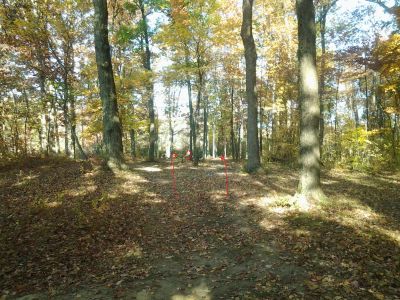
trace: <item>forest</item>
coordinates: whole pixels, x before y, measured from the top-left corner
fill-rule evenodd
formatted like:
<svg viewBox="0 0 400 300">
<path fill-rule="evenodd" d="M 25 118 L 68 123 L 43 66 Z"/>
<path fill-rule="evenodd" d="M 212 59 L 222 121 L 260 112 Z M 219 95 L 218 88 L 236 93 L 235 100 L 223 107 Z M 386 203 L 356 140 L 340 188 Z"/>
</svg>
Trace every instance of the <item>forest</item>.
<svg viewBox="0 0 400 300">
<path fill-rule="evenodd" d="M 400 299 L 400 0 L 91 0 L 2 0 L 0 4 L 0 299 L 243 299 Z"/>
</svg>

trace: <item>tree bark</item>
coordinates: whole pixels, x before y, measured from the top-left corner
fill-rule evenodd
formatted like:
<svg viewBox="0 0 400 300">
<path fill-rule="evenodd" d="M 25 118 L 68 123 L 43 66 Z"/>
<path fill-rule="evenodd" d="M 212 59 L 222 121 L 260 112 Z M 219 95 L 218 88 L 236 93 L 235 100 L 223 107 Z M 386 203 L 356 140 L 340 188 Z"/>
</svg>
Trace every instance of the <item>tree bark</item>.
<svg viewBox="0 0 400 300">
<path fill-rule="evenodd" d="M 134 129 L 130 129 L 129 131 L 130 137 L 130 145 L 131 157 L 134 158 L 136 157 L 136 144 L 135 131 Z"/>
<path fill-rule="evenodd" d="M 236 159 L 236 150 L 235 143 L 234 124 L 234 89 L 232 85 L 231 90 L 231 107 L 230 126 L 230 130 L 231 146 L 232 158 L 235 159 Z"/>
<path fill-rule="evenodd" d="M 192 92 L 191 89 L 191 83 L 190 79 L 187 79 L 186 83 L 187 83 L 188 96 L 189 102 L 189 113 L 190 131 L 190 142 L 189 149 L 192 154 L 193 154 L 193 147 L 195 131 L 194 117 L 193 112 Z"/>
<path fill-rule="evenodd" d="M 244 47 L 246 66 L 246 97 L 248 106 L 247 127 L 247 151 L 248 149 L 247 171 L 252 172 L 258 169 L 260 166 L 259 145 L 258 140 L 257 106 L 256 83 L 256 66 L 257 56 L 252 30 L 252 12 L 253 0 L 243 0 L 243 20 L 241 28 L 241 35 Z"/>
<path fill-rule="evenodd" d="M 319 17 L 319 22 L 321 34 L 321 68 L 320 79 L 319 84 L 320 84 L 319 88 L 320 106 L 320 133 L 319 140 L 320 138 L 321 157 L 322 155 L 322 149 L 324 141 L 324 134 L 325 122 L 324 117 L 325 107 L 324 103 L 325 89 L 325 78 L 326 56 L 326 21 L 329 10 L 335 5 L 338 0 L 334 0 L 327 4 L 322 4 L 322 8 L 321 13 Z"/>
<path fill-rule="evenodd" d="M 70 106 L 71 110 L 70 119 L 71 139 L 72 148 L 73 154 L 73 158 L 76 159 L 76 141 L 77 143 L 75 136 L 76 138 L 76 121 L 75 102 L 75 98 L 73 94 L 74 93 L 70 93 Z"/>
<path fill-rule="evenodd" d="M 326 20 L 328 9 L 324 7 L 322 13 L 320 21 L 321 39 L 321 63 L 320 84 L 319 89 L 320 105 L 320 109 L 319 138 L 320 142 L 321 154 L 322 156 L 322 151 L 324 140 L 324 130 L 325 122 L 324 118 L 325 108 L 324 104 L 325 88 L 325 66 L 326 44 Z"/>
<path fill-rule="evenodd" d="M 195 111 L 194 118 L 193 145 L 194 149 L 193 154 L 193 165 L 198 166 L 201 155 L 200 150 L 200 139 L 198 142 L 197 137 L 200 133 L 200 126 L 199 122 L 200 108 L 203 97 L 204 79 L 204 74 L 201 68 L 202 66 L 200 48 L 200 44 L 197 40 L 196 45 L 196 53 L 197 75 L 197 95 Z"/>
<path fill-rule="evenodd" d="M 39 77 L 39 81 L 41 100 L 42 107 L 41 124 L 39 132 L 40 132 L 40 144 L 41 144 L 40 148 L 41 152 L 45 151 L 45 154 L 48 155 L 48 143 L 44 143 L 47 141 L 47 126 L 48 122 L 47 115 L 47 95 L 45 86 L 46 82 L 46 78 L 42 71 L 41 73 L 40 71 Z"/>
<path fill-rule="evenodd" d="M 215 128 L 215 124 L 213 122 L 212 129 L 212 157 L 215 158 L 216 156 L 216 140 L 215 136 L 216 132 Z"/>
<path fill-rule="evenodd" d="M 149 161 L 155 161 L 157 136 L 156 131 L 155 113 L 154 106 L 154 85 L 151 77 L 147 87 L 148 97 L 148 102 L 149 124 L 149 150 L 148 157 Z M 143 0 L 139 0 L 139 6 L 143 23 L 144 24 L 143 29 L 145 45 L 145 57 L 143 65 L 145 69 L 149 72 L 151 72 L 151 57 L 149 36 L 149 32 L 147 19 L 145 11 L 144 2 Z"/>
<path fill-rule="evenodd" d="M 30 118 L 30 107 L 28 97 L 26 91 L 27 90 L 23 90 L 23 96 L 26 107 L 25 106 L 26 112 L 25 110 L 24 127 L 24 155 L 27 156 L 28 154 L 28 141 L 27 143 L 28 135 L 28 122 Z M 0 142 L 2 142 L 2 140 L 0 137 Z"/>
<path fill-rule="evenodd" d="M 53 111 L 54 125 L 54 131 L 56 142 L 56 150 L 57 154 L 60 154 L 60 146 L 59 129 L 58 125 L 57 106 L 56 107 L 57 100 L 57 93 L 54 93 L 54 98 L 52 110 Z"/>
<path fill-rule="evenodd" d="M 366 131 L 369 131 L 370 129 L 369 114 L 370 116 L 369 110 L 369 106 L 370 106 L 369 102 L 368 85 L 368 79 L 367 75 L 364 76 L 365 84 L 365 106 L 366 124 Z M 365 66 L 365 72 L 366 70 L 366 64 Z"/>
<path fill-rule="evenodd" d="M 205 99 L 204 108 L 204 115 L 203 134 L 203 157 L 204 159 L 207 158 L 208 154 L 208 114 L 208 97 L 206 96 L 203 98 Z"/>
<path fill-rule="evenodd" d="M 108 23 L 107 0 L 93 0 L 95 12 L 95 21 L 94 28 L 96 60 L 97 66 L 100 91 L 100 96 L 102 100 L 103 114 L 103 140 L 108 160 L 119 165 L 121 163 L 123 156 L 122 131 L 122 127 L 118 111 L 117 97 L 111 61 L 110 47 L 108 39 Z"/>
<path fill-rule="evenodd" d="M 298 38 L 299 42 L 298 51 L 299 75 L 299 92 L 300 114 L 300 156 L 301 168 L 300 179 L 298 189 L 298 194 L 305 197 L 307 201 L 312 199 L 319 200 L 323 194 L 320 185 L 320 151 L 319 134 L 320 106 L 318 94 L 318 80 L 316 66 L 316 42 L 315 19 L 315 10 L 313 0 L 296 0 L 296 10 L 298 22 Z"/>
<path fill-rule="evenodd" d="M 68 86 L 67 84 L 67 80 L 64 74 L 64 78 L 63 97 L 63 113 L 64 133 L 64 147 L 65 155 L 69 157 L 69 139 L 68 135 L 69 129 L 69 118 L 68 114 L 69 114 L 68 110 L 69 92 Z"/>
<path fill-rule="evenodd" d="M 262 102 L 262 98 L 260 98 L 259 101 L 259 122 L 260 126 L 259 131 L 259 150 L 260 156 L 262 159 L 263 153 L 263 117 L 263 111 Z"/>
</svg>

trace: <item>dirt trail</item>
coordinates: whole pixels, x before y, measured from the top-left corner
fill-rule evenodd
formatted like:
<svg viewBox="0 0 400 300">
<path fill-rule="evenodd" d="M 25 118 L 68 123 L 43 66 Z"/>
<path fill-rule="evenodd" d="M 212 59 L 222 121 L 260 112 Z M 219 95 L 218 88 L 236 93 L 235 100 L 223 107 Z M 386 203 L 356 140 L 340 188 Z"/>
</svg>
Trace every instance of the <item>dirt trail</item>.
<svg viewBox="0 0 400 300">
<path fill-rule="evenodd" d="M 306 213 L 293 210 L 287 200 L 296 187 L 296 172 L 282 166 L 270 165 L 266 174 L 248 175 L 241 172 L 239 165 L 229 164 L 230 196 L 226 197 L 223 165 L 218 161 L 210 161 L 195 169 L 189 163 L 177 163 L 175 171 L 179 198 L 174 195 L 169 163 L 133 163 L 129 170 L 112 172 L 84 163 L 57 160 L 4 169 L 0 174 L 2 201 L 0 205 L 1 218 L 0 287 L 5 298 L 36 299 L 108 299 L 112 298 L 137 299 L 324 299 L 364 298 L 395 299 L 400 290 L 399 245 L 396 241 L 399 227 L 393 210 L 399 203 L 388 199 L 395 197 L 399 182 L 391 175 L 373 178 L 356 174 L 323 174 L 324 187 L 333 204 Z M 386 190 L 387 197 L 382 197 L 381 188 Z M 369 201 L 362 198 L 363 194 L 369 194 Z"/>
</svg>

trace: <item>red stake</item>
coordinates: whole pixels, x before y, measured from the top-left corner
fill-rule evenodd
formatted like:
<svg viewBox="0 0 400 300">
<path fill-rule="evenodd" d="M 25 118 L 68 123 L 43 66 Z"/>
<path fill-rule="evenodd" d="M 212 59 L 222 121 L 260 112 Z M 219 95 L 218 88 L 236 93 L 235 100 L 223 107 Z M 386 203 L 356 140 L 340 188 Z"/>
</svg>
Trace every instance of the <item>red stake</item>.
<svg viewBox="0 0 400 300">
<path fill-rule="evenodd" d="M 220 156 L 221 160 L 225 161 L 224 162 L 225 172 L 226 181 L 225 179 L 226 187 L 226 196 L 229 197 L 228 182 L 227 167 L 226 159 L 224 155 L 222 155 Z"/>
<path fill-rule="evenodd" d="M 174 158 L 177 158 L 177 154 L 176 153 L 172 153 L 171 158 L 171 175 L 173 179 L 173 189 L 176 199 L 178 199 L 178 196 L 176 188 L 176 180 L 174 170 Z"/>
</svg>

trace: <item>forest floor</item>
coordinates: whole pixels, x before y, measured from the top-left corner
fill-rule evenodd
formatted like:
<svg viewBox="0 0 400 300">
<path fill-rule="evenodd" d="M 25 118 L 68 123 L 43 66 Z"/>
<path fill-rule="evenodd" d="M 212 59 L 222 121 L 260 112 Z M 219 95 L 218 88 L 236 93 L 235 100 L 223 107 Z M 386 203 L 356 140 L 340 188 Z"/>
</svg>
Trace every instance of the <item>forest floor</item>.
<svg viewBox="0 0 400 300">
<path fill-rule="evenodd" d="M 109 172 L 94 162 L 79 162 L 63 159 L 33 159 L 0 167 L 0 299 L 135 299 L 400 299 L 400 174 L 384 173 L 371 175 L 341 170 L 324 171 L 322 176 L 323 188 L 329 198 L 327 202 L 307 212 L 292 207 L 289 200 L 297 185 L 298 171 L 281 165 L 269 164 L 265 171 L 250 176 L 242 172 L 239 164 L 228 164 L 230 195 L 226 198 L 224 170 L 221 161 L 209 161 L 196 168 L 187 163 L 178 163 L 175 170 L 178 198 L 173 192 L 169 162 L 150 163 L 138 162 L 129 164 L 129 170 Z"/>
</svg>

